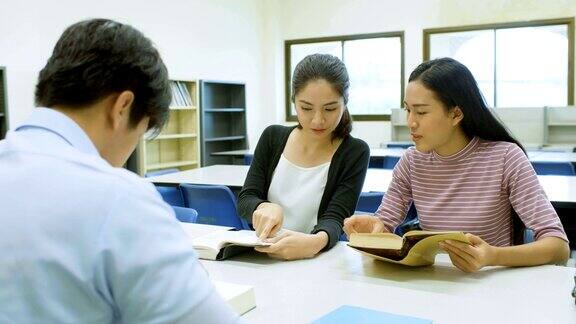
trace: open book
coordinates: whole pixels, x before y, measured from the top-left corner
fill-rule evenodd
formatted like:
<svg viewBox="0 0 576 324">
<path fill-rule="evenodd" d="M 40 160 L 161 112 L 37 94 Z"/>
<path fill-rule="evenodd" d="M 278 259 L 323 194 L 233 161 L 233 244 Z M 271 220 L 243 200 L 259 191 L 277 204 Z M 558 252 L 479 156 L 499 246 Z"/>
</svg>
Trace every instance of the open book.
<svg viewBox="0 0 576 324">
<path fill-rule="evenodd" d="M 348 245 L 364 254 L 368 255 L 379 260 L 400 264 L 412 266 L 430 265 L 434 263 L 435 257 L 440 249 L 438 243 L 445 240 L 451 240 L 463 242 L 471 244 L 463 232 L 446 231 L 442 232 L 424 231 L 416 230 L 405 233 L 403 237 L 390 233 L 352 233 Z"/>
<path fill-rule="evenodd" d="M 271 243 L 262 242 L 256 235 L 254 231 L 242 230 L 236 230 L 230 227 L 219 226 L 198 224 L 182 223 L 183 228 L 192 239 L 192 243 L 194 248 L 197 253 L 199 258 L 211 260 L 222 260 L 257 246 L 269 246 Z"/>
<path fill-rule="evenodd" d="M 256 307 L 254 289 L 252 286 L 236 284 L 218 281 L 212 281 L 219 295 L 240 315 L 241 315 Z"/>
</svg>

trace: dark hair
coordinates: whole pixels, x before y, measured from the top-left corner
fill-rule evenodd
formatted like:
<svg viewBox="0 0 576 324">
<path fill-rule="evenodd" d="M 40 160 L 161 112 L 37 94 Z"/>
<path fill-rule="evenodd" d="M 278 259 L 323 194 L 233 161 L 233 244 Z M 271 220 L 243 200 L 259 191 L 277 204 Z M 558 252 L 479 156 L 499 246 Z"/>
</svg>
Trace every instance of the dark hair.
<svg viewBox="0 0 576 324">
<path fill-rule="evenodd" d="M 292 79 L 292 86 L 291 99 L 294 104 L 296 95 L 311 81 L 324 79 L 332 85 L 332 86 L 343 98 L 345 106 L 343 114 L 339 123 L 333 132 L 332 138 L 343 138 L 351 133 L 352 127 L 352 119 L 346 106 L 348 102 L 348 95 L 350 84 L 349 78 L 346 67 L 342 61 L 336 57 L 328 54 L 313 54 L 307 56 L 298 63 L 295 68 Z M 297 128 L 301 128 L 300 123 Z"/>
<path fill-rule="evenodd" d="M 471 138 L 476 136 L 485 140 L 498 141 L 504 141 L 514 143 L 524 150 L 523 146 L 514 138 L 506 128 L 492 113 L 488 108 L 476 82 L 472 74 L 466 66 L 451 58 L 439 58 L 420 64 L 411 74 L 408 82 L 419 81 L 428 89 L 434 92 L 439 100 L 443 103 L 446 109 L 451 109 L 457 106 L 463 111 L 463 119 L 461 123 L 461 127 L 466 135 Z"/>
<path fill-rule="evenodd" d="M 61 105 L 79 109 L 84 106 L 92 104 L 109 95 L 127 90 L 133 91 L 135 97 L 130 116 L 130 123 L 135 126 L 146 116 L 150 117 L 149 128 L 159 131 L 167 121 L 169 112 L 168 107 L 171 101 L 171 95 L 167 69 L 150 40 L 133 27 L 106 19 L 93 19 L 79 22 L 68 27 L 58 41 L 46 65 L 40 72 L 35 94 L 36 105 L 50 107 Z"/>
</svg>

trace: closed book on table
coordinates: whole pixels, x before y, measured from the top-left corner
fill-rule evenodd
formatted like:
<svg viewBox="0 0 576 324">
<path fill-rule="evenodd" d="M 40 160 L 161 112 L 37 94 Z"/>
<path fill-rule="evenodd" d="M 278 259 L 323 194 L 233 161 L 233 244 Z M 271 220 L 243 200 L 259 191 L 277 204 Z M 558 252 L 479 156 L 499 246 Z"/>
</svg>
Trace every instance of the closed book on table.
<svg viewBox="0 0 576 324">
<path fill-rule="evenodd" d="M 241 315 L 256 307 L 254 288 L 251 286 L 218 281 L 213 281 L 216 290 L 231 307 L 240 315 Z"/>
</svg>

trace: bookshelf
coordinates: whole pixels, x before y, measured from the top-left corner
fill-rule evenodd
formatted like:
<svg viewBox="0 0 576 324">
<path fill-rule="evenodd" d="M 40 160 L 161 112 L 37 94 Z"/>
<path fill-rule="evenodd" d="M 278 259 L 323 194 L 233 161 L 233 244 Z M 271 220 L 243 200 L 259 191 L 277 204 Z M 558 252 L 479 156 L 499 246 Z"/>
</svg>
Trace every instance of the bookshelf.
<svg viewBox="0 0 576 324">
<path fill-rule="evenodd" d="M 200 166 L 199 116 L 198 97 L 199 90 L 198 85 L 198 81 L 178 80 L 172 80 L 171 84 L 173 100 L 170 106 L 169 119 L 166 125 L 160 134 L 153 138 L 144 138 L 139 145 L 138 154 L 138 173 L 143 176 L 148 172 L 171 168 L 177 168 L 181 170 L 193 169 Z"/>
<path fill-rule="evenodd" d="M 227 151 L 247 149 L 245 84 L 232 82 L 206 81 L 202 80 L 200 88 L 201 110 L 201 146 L 202 166 L 208 166 L 216 164 L 234 164 L 234 157 L 230 156 L 214 156 L 212 153 Z"/>
<path fill-rule="evenodd" d="M 8 129 L 7 103 L 6 80 L 6 71 L 4 67 L 0 67 L 0 140 L 4 138 Z"/>
</svg>

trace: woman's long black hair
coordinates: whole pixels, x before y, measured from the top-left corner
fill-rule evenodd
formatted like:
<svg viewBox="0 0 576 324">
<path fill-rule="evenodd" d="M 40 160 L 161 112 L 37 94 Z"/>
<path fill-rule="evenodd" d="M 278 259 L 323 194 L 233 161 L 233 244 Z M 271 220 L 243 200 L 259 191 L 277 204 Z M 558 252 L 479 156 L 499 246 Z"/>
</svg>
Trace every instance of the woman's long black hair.
<svg viewBox="0 0 576 324">
<path fill-rule="evenodd" d="M 451 58 L 439 58 L 422 63 L 412 72 L 409 78 L 409 82 L 415 81 L 419 81 L 428 89 L 434 92 L 439 100 L 443 103 L 446 109 L 451 109 L 457 106 L 463 111 L 463 119 L 461 122 L 461 126 L 464 132 L 469 138 L 478 137 L 485 140 L 496 141 L 504 141 L 514 143 L 524 151 L 523 147 L 510 133 L 507 129 L 488 108 L 476 82 L 472 74 L 466 66 Z"/>
</svg>

